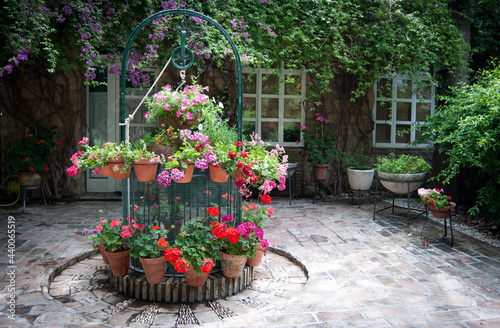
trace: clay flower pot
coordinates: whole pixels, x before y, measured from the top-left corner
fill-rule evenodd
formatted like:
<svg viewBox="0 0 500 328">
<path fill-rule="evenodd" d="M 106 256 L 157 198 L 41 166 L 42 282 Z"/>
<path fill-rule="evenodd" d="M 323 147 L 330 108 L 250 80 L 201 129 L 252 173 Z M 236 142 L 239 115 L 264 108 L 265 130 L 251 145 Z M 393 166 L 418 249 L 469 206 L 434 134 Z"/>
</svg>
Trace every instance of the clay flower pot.
<svg viewBox="0 0 500 328">
<path fill-rule="evenodd" d="M 134 161 L 134 169 L 138 182 L 151 182 L 155 179 L 158 166 L 160 162 L 160 156 L 155 156 L 153 159 L 149 160 L 145 158 L 141 159 L 138 161 Z"/>
<path fill-rule="evenodd" d="M 199 287 L 203 285 L 207 279 L 209 274 L 210 273 L 206 273 L 198 274 L 191 268 L 184 273 L 186 282 L 189 286 L 194 287 Z"/>
<path fill-rule="evenodd" d="M 128 273 L 130 262 L 130 253 L 131 249 L 120 252 L 111 253 L 106 251 L 106 256 L 108 259 L 112 272 L 114 276 L 124 276 Z"/>
<path fill-rule="evenodd" d="M 452 202 L 452 205 L 446 206 L 438 210 L 431 207 L 429 207 L 429 209 L 434 217 L 436 218 L 440 218 L 445 219 L 449 217 L 450 211 L 451 210 L 456 207 L 456 203 Z"/>
<path fill-rule="evenodd" d="M 112 175 L 115 180 L 121 180 L 128 179 L 130 176 L 130 172 L 131 170 L 129 169 L 123 173 L 121 172 L 124 167 L 124 159 L 122 158 L 117 158 L 115 159 L 108 159 L 107 162 L 112 172 Z"/>
<path fill-rule="evenodd" d="M 264 254 L 262 250 L 258 249 L 260 250 L 256 250 L 256 253 L 254 257 L 252 258 L 247 258 L 246 265 L 252 267 L 259 266 L 261 262 L 262 258 Z"/>
<path fill-rule="evenodd" d="M 104 262 L 107 264 L 109 264 L 109 261 L 106 254 L 105 247 L 104 245 L 98 245 L 98 248 L 100 252 Z"/>
<path fill-rule="evenodd" d="M 139 257 L 139 261 L 141 262 L 148 283 L 153 284 L 157 284 L 162 282 L 164 278 L 164 275 L 167 262 L 166 258 L 162 256 L 163 257 L 151 259 Z"/>
<path fill-rule="evenodd" d="M 113 176 L 112 175 L 112 171 L 110 167 L 108 166 L 110 165 L 105 165 L 107 166 L 102 166 L 100 167 L 100 171 L 102 175 L 102 176 L 107 177 Z"/>
<path fill-rule="evenodd" d="M 318 180 L 324 180 L 326 177 L 326 173 L 329 166 L 329 164 L 316 164 L 318 165 L 314 165 L 314 171 L 315 179 Z"/>
<path fill-rule="evenodd" d="M 223 183 L 227 181 L 229 176 L 223 168 L 214 166 L 215 165 L 209 165 L 210 176 L 212 181 L 220 183 Z"/>
<path fill-rule="evenodd" d="M 234 279 L 240 277 L 246 264 L 247 258 L 245 255 L 233 255 L 227 254 L 221 251 L 219 251 L 222 258 L 221 261 L 221 266 L 223 274 L 226 278 L 230 278 Z"/>
</svg>

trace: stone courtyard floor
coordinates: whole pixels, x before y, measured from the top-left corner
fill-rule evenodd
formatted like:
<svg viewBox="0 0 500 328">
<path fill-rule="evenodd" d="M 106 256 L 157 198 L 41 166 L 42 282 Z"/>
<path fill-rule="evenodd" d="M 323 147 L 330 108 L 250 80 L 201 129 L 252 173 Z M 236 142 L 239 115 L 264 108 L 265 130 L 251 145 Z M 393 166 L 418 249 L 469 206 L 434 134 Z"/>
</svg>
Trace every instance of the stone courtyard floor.
<svg viewBox="0 0 500 328">
<path fill-rule="evenodd" d="M 266 236 L 274 248 L 255 271 L 255 279 L 247 289 L 233 296 L 211 302 L 170 304 L 141 301 L 112 292 L 108 285 L 108 267 L 92 249 L 90 241 L 81 234 L 82 229 L 94 226 L 102 209 L 106 217 L 121 217 L 121 202 L 96 200 L 72 202 L 60 202 L 50 205 L 28 204 L 25 210 L 0 210 L 1 242 L 0 273 L 0 327 L 38 326 L 43 327 L 334 327 L 500 327 L 500 249 L 454 230 L 454 247 L 442 240 L 443 225 L 430 220 L 424 233 L 430 245 L 424 246 L 419 236 L 425 219 L 422 215 L 412 220 L 409 228 L 405 218 L 380 215 L 373 221 L 373 206 L 366 201 L 359 207 L 344 201 L 314 203 L 306 199 L 293 200 L 273 198 L 274 216 L 266 222 Z M 8 249 L 15 245 L 15 262 L 11 264 Z M 15 244 L 9 238 L 8 231 L 15 224 Z"/>
</svg>

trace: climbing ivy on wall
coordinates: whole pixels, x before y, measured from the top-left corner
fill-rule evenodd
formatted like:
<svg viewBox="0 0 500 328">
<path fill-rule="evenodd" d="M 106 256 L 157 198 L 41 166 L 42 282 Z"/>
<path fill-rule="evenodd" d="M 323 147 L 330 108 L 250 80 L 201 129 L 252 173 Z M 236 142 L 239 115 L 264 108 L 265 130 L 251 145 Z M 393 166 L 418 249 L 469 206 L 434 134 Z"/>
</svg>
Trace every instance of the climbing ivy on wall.
<svg viewBox="0 0 500 328">
<path fill-rule="evenodd" d="M 363 95 L 381 75 L 405 72 L 417 76 L 422 72 L 432 79 L 440 79 L 442 73 L 449 73 L 463 67 L 463 55 L 467 48 L 458 29 L 454 26 L 448 0 L 406 1 L 368 0 L 238 0 L 160 1 L 115 0 L 101 1 L 86 0 L 56 1 L 26 0 L 28 1 L 6 1 L 0 17 L 3 24 L 0 34 L 0 41 L 3 46 L 0 55 L 0 77 L 25 66 L 42 63 L 50 71 L 83 67 L 87 83 L 93 83 L 96 69 L 108 62 L 107 69 L 116 70 L 115 61 L 132 29 L 147 16 L 162 9 L 191 8 L 214 18 L 230 32 L 246 64 L 273 67 L 283 60 L 287 67 L 305 69 L 313 78 L 308 97 L 320 101 L 322 92 L 328 91 L 332 79 L 340 69 L 358 77 L 357 88 L 351 91 L 354 98 Z M 163 62 L 171 49 L 179 43 L 179 16 L 159 19 L 138 40 L 139 44 L 128 64 L 128 78 L 136 85 L 147 84 L 150 78 L 140 70 L 140 66 L 149 66 Z M 202 69 L 208 69 L 213 65 L 221 67 L 232 55 L 229 47 L 217 31 L 197 18 L 190 18 L 187 22 L 189 34 L 189 46 L 196 55 L 197 65 Z"/>
</svg>

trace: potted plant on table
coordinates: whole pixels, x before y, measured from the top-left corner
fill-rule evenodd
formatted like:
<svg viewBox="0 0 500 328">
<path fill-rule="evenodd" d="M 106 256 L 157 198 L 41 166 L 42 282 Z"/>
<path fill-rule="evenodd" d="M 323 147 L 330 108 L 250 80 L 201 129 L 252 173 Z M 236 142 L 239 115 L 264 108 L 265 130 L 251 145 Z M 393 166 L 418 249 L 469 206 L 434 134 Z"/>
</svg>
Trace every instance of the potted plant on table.
<svg viewBox="0 0 500 328">
<path fill-rule="evenodd" d="M 6 162 L 10 171 L 17 172 L 18 180 L 21 185 L 31 186 L 40 185 L 42 178 L 42 174 L 46 173 L 49 169 L 47 162 L 49 156 L 54 145 L 53 137 L 55 134 L 55 127 L 48 130 L 37 129 L 33 124 L 26 129 L 26 134 L 24 138 L 14 144 L 12 148 L 7 150 L 6 155 Z"/>
<path fill-rule="evenodd" d="M 430 210 L 433 216 L 437 218 L 441 218 L 445 219 L 449 217 L 449 213 L 457 205 L 451 201 L 451 196 L 445 195 L 443 189 L 432 189 L 418 188 L 418 194 L 421 200 Z"/>
<path fill-rule="evenodd" d="M 163 279 L 167 262 L 164 256 L 164 252 L 168 247 L 168 243 L 165 238 L 170 230 L 162 229 L 158 225 L 154 226 L 146 226 L 140 225 L 140 230 L 136 232 L 133 239 L 128 245 L 131 249 L 130 256 L 135 258 L 139 258 L 148 282 L 151 284 L 159 284 Z"/>
<path fill-rule="evenodd" d="M 373 181 L 374 175 L 375 170 L 371 167 L 371 157 L 364 155 L 363 151 L 358 151 L 355 155 L 351 155 L 344 153 L 343 159 L 347 167 L 348 179 L 351 190 L 360 191 L 366 191 L 370 189 Z"/>
<path fill-rule="evenodd" d="M 218 244 L 216 239 L 211 233 L 211 229 L 205 223 L 205 219 L 197 217 L 185 223 L 180 232 L 177 236 L 175 242 L 175 249 L 165 252 L 165 256 L 169 262 L 173 263 L 175 269 L 180 273 L 184 273 L 187 284 L 192 287 L 199 287 L 204 284 L 214 264 L 214 261 L 220 257 L 218 253 Z"/>
<path fill-rule="evenodd" d="M 309 128 L 306 126 L 301 126 L 301 130 L 303 135 L 304 146 L 302 148 L 302 154 L 314 169 L 315 179 L 322 180 L 326 178 L 326 172 L 329 165 L 328 163 L 336 156 L 337 152 L 335 146 L 335 133 L 326 131 L 329 120 L 324 118 L 316 112 L 315 128 Z"/>
<path fill-rule="evenodd" d="M 412 192 L 418 189 L 425 179 L 426 174 L 431 171 L 431 166 L 422 158 L 418 156 L 403 154 L 398 157 L 393 153 L 392 153 L 387 156 L 378 157 L 375 166 L 379 178 L 383 186 L 395 193 L 400 194 L 404 194 Z"/>
</svg>

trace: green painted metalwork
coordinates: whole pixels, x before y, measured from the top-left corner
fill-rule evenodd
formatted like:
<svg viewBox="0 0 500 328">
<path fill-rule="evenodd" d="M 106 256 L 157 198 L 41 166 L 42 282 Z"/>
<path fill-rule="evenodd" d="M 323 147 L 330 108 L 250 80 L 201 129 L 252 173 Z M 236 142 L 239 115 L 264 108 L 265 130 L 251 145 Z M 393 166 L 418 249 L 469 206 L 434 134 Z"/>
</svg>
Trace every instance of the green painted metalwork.
<svg viewBox="0 0 500 328">
<path fill-rule="evenodd" d="M 228 41 L 235 56 L 237 66 L 238 92 L 238 137 L 241 142 L 242 138 L 242 101 L 243 97 L 242 74 L 242 68 L 240 56 L 235 44 L 229 34 L 221 25 L 211 18 L 203 14 L 191 10 L 181 9 L 174 9 L 170 10 L 164 10 L 151 15 L 138 25 L 131 34 L 128 39 L 124 49 L 121 75 L 120 106 L 121 104 L 120 122 L 124 121 L 126 112 L 125 105 L 126 75 L 126 69 L 128 58 L 133 41 L 139 32 L 146 26 L 156 19 L 170 15 L 181 15 L 198 17 L 210 23 L 222 33 L 227 41 Z M 179 59 L 186 60 L 184 50 L 186 49 L 190 52 L 192 52 L 181 43 L 180 49 L 176 52 L 181 51 Z M 121 128 L 122 140 L 124 136 L 124 127 Z M 185 36 L 181 35 L 181 42 L 185 40 Z M 176 51 L 176 47 L 172 54 Z"/>
</svg>

